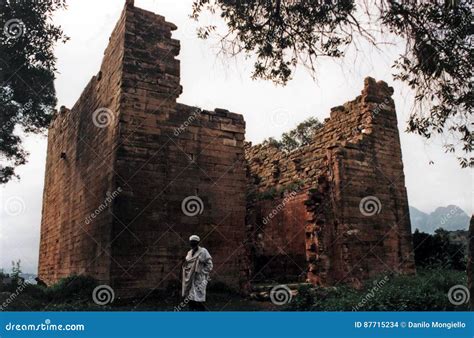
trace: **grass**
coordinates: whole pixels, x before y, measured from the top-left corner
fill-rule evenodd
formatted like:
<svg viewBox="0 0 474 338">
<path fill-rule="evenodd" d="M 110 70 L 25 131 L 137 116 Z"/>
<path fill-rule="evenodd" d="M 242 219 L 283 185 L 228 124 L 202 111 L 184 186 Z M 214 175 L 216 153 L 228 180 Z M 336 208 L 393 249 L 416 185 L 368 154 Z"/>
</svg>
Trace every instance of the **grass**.
<svg viewBox="0 0 474 338">
<path fill-rule="evenodd" d="M 92 297 L 93 290 L 98 284 L 94 279 L 84 276 L 70 276 L 49 287 L 44 287 L 30 284 L 14 285 L 0 285 L 0 311 L 7 311 L 174 311 L 182 303 L 179 284 L 173 290 L 161 291 L 156 291 L 140 297 L 125 299 L 116 298 L 111 304 L 101 306 L 94 303 Z M 206 305 L 209 311 L 253 311 L 272 310 L 275 305 L 247 299 L 234 292 L 216 284 L 209 291 Z M 189 310 L 185 305 L 181 310 L 186 311 Z"/>
<path fill-rule="evenodd" d="M 393 275 L 384 275 L 367 282 L 360 291 L 344 285 L 335 287 L 302 287 L 289 304 L 277 306 L 269 302 L 251 300 L 231 291 L 220 288 L 209 289 L 207 305 L 209 311 L 371 311 L 455 311 L 468 310 L 466 303 L 457 306 L 450 303 L 447 294 L 453 285 L 466 285 L 466 273 L 461 271 L 442 269 L 423 269 L 415 276 Z M 116 298 L 113 303 L 103 306 L 96 305 L 92 299 L 92 291 L 98 285 L 94 279 L 82 276 L 71 276 L 48 288 L 35 285 L 26 284 L 22 287 L 16 286 L 0 286 L 0 306 L 6 311 L 174 311 L 181 301 L 178 290 L 169 290 L 165 292 L 154 292 L 145 297 L 139 297 L 132 299 L 124 299 Z"/>
<path fill-rule="evenodd" d="M 298 295 L 287 305 L 286 310 L 301 311 L 464 311 L 468 310 L 468 304 L 454 305 L 448 300 L 448 293 L 451 287 L 458 285 L 467 285 L 466 273 L 462 271 L 442 269 L 423 269 L 418 271 L 417 276 L 395 275 L 388 274 L 366 282 L 362 289 L 358 290 L 345 286 L 322 288 L 306 287 L 300 289 Z"/>
</svg>

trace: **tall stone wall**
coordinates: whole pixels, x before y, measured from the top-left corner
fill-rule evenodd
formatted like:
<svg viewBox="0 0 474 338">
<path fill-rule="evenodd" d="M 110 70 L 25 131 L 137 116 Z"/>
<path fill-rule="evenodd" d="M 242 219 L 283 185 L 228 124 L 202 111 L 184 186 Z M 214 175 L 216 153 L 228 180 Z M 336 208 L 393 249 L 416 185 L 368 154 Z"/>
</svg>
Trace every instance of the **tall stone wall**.
<svg viewBox="0 0 474 338">
<path fill-rule="evenodd" d="M 48 284 L 73 274 L 90 274 L 101 280 L 108 280 L 110 267 L 110 236 L 112 229 L 112 213 L 100 212 L 93 221 L 89 221 L 90 215 L 94 214 L 114 189 L 114 172 L 115 150 L 118 143 L 118 113 L 120 109 L 120 90 L 123 50 L 125 13 L 123 13 L 111 36 L 109 45 L 105 51 L 100 71 L 97 76 L 93 76 L 71 111 L 63 107 L 55 116 L 49 129 L 40 241 L 39 267 L 38 276 Z"/>
<path fill-rule="evenodd" d="M 287 154 L 271 145 L 259 145 L 247 148 L 249 190 L 248 207 L 250 211 L 247 220 L 252 229 L 254 241 L 253 245 L 264 259 L 270 265 L 275 261 L 287 261 L 290 255 L 305 255 L 307 264 L 301 270 L 301 261 L 294 260 L 293 268 L 300 271 L 310 281 L 316 284 L 333 284 L 345 281 L 358 285 L 362 279 L 390 270 L 398 272 L 414 272 L 411 238 L 411 233 L 399 138 L 394 103 L 391 97 L 393 91 L 386 83 L 367 78 L 361 95 L 354 100 L 332 109 L 330 117 L 316 134 L 310 144 Z M 297 248 L 294 244 L 280 246 L 275 250 L 275 233 L 290 241 L 304 227 L 304 243 L 300 241 Z M 254 278 L 278 279 L 279 274 L 272 270 L 266 275 L 265 268 L 254 266 Z M 277 212 L 270 210 L 266 198 L 272 196 L 275 211 L 285 198 L 291 201 Z M 281 231 L 281 219 L 293 217 L 294 228 Z M 295 199 L 302 200 L 306 210 L 291 207 Z M 272 212 L 277 215 L 264 223 L 264 217 Z M 369 210 L 364 209 L 365 201 L 369 202 Z M 371 206 L 376 209 L 372 216 Z"/>
<path fill-rule="evenodd" d="M 262 196 L 256 205 L 249 205 L 246 224 L 250 225 L 249 241 L 247 246 L 253 272 L 251 278 L 252 282 L 265 282 L 271 279 L 283 283 L 287 282 L 304 281 L 306 277 L 307 266 L 305 248 L 305 222 L 300 221 L 311 217 L 305 204 L 307 197 L 307 191 L 299 191 L 295 189 L 282 194 L 270 194 Z"/>
<path fill-rule="evenodd" d="M 245 126 L 242 116 L 223 109 L 208 111 L 175 102 L 182 90 L 179 81 L 179 41 L 171 39 L 171 33 L 176 27 L 159 15 L 134 7 L 132 2 L 128 2 L 112 35 L 98 76 L 94 77 L 72 110 L 59 114 L 50 128 L 44 196 L 39 276 L 49 284 L 71 274 L 88 274 L 110 284 L 124 295 L 146 290 L 163 289 L 180 278 L 181 261 L 189 249 L 188 238 L 191 234 L 200 234 L 203 244 L 214 257 L 213 279 L 238 289 L 245 273 L 242 256 L 245 233 L 245 190 L 246 184 L 243 145 Z M 198 211 L 195 216 L 192 202 L 186 214 L 181 203 L 188 197 L 197 202 Z M 66 159 L 59 158 L 62 151 L 66 151 Z M 100 118 L 92 112 L 100 108 Z"/>
<path fill-rule="evenodd" d="M 409 273 L 414 271 L 407 201 L 394 103 L 391 98 L 392 90 L 384 83 L 368 78 L 360 97 L 332 110 L 331 115 L 309 145 L 288 154 L 269 146 L 244 144 L 245 123 L 242 116 L 223 109 L 209 111 L 176 102 L 182 90 L 180 83 L 179 42 L 171 37 L 176 27 L 159 15 L 134 7 L 133 1 L 127 1 L 123 12 L 112 34 L 99 73 L 93 77 L 72 109 L 63 108 L 56 114 L 49 131 L 40 246 L 39 277 L 49 284 L 72 274 L 87 274 L 109 284 L 122 296 L 163 289 L 180 278 L 181 262 L 188 249 L 188 236 L 198 234 L 214 259 L 213 282 L 222 282 L 236 289 L 245 289 L 249 281 L 272 279 L 285 281 L 308 280 L 315 284 L 360 283 L 362 279 L 390 270 Z M 361 202 L 369 198 L 376 201 L 376 213 L 361 208 Z"/>
</svg>

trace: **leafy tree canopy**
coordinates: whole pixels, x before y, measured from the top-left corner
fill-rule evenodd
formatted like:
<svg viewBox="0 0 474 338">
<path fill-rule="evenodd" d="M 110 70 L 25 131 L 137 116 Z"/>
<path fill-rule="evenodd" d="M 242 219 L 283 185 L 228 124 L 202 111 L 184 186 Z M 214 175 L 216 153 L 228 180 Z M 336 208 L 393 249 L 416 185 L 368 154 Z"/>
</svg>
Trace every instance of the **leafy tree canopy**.
<svg viewBox="0 0 474 338">
<path fill-rule="evenodd" d="M 393 77 L 404 82 L 415 91 L 415 106 L 408 122 L 407 130 L 429 138 L 435 134 L 442 134 L 450 139 L 445 145 L 447 151 L 455 152 L 463 167 L 474 166 L 474 160 L 470 155 L 473 149 L 473 131 L 471 117 L 473 108 L 472 73 L 474 58 L 472 39 L 474 31 L 472 16 L 471 0 L 413 1 L 379 0 L 371 1 L 357 0 L 195 0 L 191 17 L 198 21 L 203 11 L 218 13 L 227 25 L 227 31 L 220 40 L 223 51 L 235 55 L 241 53 L 256 56 L 252 77 L 270 80 L 283 85 L 289 81 L 296 66 L 300 64 L 308 67 L 313 77 L 317 75 L 316 62 L 321 56 L 337 58 L 343 57 L 348 48 L 361 38 L 382 49 L 385 41 L 380 40 L 389 33 L 402 38 L 406 43 L 406 50 L 393 65 L 396 72 Z M 216 33 L 216 26 L 211 25 L 199 28 L 198 34 L 202 39 Z"/>
<path fill-rule="evenodd" d="M 466 249 L 464 244 L 455 242 L 451 240 L 449 231 L 440 228 L 436 230 L 434 236 L 417 230 L 413 234 L 413 243 L 416 265 L 420 267 L 440 267 L 461 270 L 466 270 Z"/>
<path fill-rule="evenodd" d="M 21 137 L 15 132 L 15 128 L 19 128 L 28 133 L 37 133 L 44 132 L 50 121 L 56 102 L 56 95 L 54 86 L 56 58 L 53 53 L 55 43 L 59 41 L 65 42 L 67 39 L 60 27 L 56 26 L 51 23 L 52 14 L 57 10 L 65 7 L 64 1 L 55 0 L 28 1 L 24 0 L 0 0 L 0 146 L 0 183 L 5 183 L 15 176 L 15 167 L 25 163 L 28 155 L 22 146 Z"/>
<path fill-rule="evenodd" d="M 281 140 L 277 140 L 271 137 L 263 141 L 264 144 L 269 144 L 282 150 L 286 152 L 290 152 L 302 146 L 308 145 L 315 134 L 323 125 L 318 119 L 311 117 L 297 125 L 297 127 L 290 131 L 282 134 Z"/>
</svg>

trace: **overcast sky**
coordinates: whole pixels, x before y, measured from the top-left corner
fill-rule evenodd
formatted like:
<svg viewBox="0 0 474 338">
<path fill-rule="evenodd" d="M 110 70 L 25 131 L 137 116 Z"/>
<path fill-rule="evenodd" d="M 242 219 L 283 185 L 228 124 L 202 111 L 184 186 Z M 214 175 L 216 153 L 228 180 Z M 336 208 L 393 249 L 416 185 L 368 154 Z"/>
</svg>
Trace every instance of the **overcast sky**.
<svg viewBox="0 0 474 338">
<path fill-rule="evenodd" d="M 418 136 L 403 132 L 412 104 L 413 93 L 400 83 L 393 81 L 391 65 L 396 57 L 403 49 L 402 45 L 390 47 L 383 54 L 364 44 L 356 59 L 352 51 L 342 63 L 327 59 L 319 61 L 318 79 L 314 81 L 303 68 L 298 69 L 292 81 L 285 87 L 277 87 L 270 82 L 250 80 L 252 62 L 243 58 L 231 59 L 216 56 L 216 44 L 212 41 L 202 41 L 195 37 L 196 24 L 187 17 L 191 11 L 191 0 L 136 0 L 135 5 L 165 16 L 167 21 L 175 23 L 179 28 L 172 35 L 181 41 L 181 83 L 184 89 L 178 101 L 208 109 L 219 107 L 243 114 L 247 125 L 246 134 L 247 140 L 257 143 L 270 136 L 277 137 L 308 117 L 314 116 L 322 120 L 328 116 L 331 107 L 340 105 L 360 94 L 366 75 L 388 82 L 395 90 L 394 98 L 397 108 L 409 204 L 425 212 L 432 212 L 437 206 L 457 205 L 469 214 L 473 212 L 472 198 L 473 184 L 472 171 L 460 168 L 454 156 L 444 153 L 440 139 L 427 142 Z M 59 105 L 72 107 L 91 77 L 97 73 L 109 37 L 123 7 L 123 0 L 68 0 L 69 8 L 55 16 L 54 21 L 62 26 L 70 41 L 56 48 L 58 72 L 56 86 Z M 29 163 L 18 169 L 22 180 L 11 182 L 0 188 L 2 207 L 0 211 L 0 265 L 10 270 L 11 260 L 21 259 L 24 272 L 36 272 L 37 267 L 46 149 L 46 138 L 42 136 L 33 136 L 25 139 L 26 150 L 30 151 Z M 217 18 L 206 18 L 206 22 L 214 20 L 219 23 Z"/>
</svg>

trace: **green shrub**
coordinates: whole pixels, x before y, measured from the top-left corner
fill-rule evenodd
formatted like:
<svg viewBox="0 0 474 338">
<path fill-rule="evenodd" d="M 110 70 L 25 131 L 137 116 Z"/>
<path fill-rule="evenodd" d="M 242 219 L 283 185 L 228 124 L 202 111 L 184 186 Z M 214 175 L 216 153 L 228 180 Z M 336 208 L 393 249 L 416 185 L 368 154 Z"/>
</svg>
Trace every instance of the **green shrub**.
<svg viewBox="0 0 474 338">
<path fill-rule="evenodd" d="M 25 283 L 25 287 L 22 292 L 23 293 L 28 295 L 34 298 L 38 299 L 45 298 L 46 296 L 46 288 L 42 286 L 31 284 Z"/>
<path fill-rule="evenodd" d="M 419 271 L 416 276 L 400 275 L 388 275 L 366 282 L 362 290 L 356 290 L 348 286 L 341 286 L 324 288 L 320 287 L 300 288 L 298 294 L 288 306 L 287 310 L 312 311 L 456 311 L 467 310 L 467 304 L 457 306 L 450 303 L 448 297 L 448 290 L 455 285 L 466 285 L 466 273 L 461 271 L 441 269 L 425 269 Z"/>
<path fill-rule="evenodd" d="M 98 284 L 94 278 L 87 276 L 77 276 L 73 275 L 62 279 L 52 286 L 45 289 L 46 296 L 51 300 L 61 302 L 76 301 L 80 300 L 89 301 L 91 298 L 92 293 L 94 289 Z"/>
<path fill-rule="evenodd" d="M 21 260 L 16 261 L 18 262 L 12 261 L 12 267 L 10 275 L 6 273 L 0 268 L 0 292 L 16 292 L 17 288 L 21 286 L 23 280 L 20 276 L 21 272 Z M 5 282 L 5 279 L 9 279 L 11 282 Z"/>
<path fill-rule="evenodd" d="M 316 133 L 323 125 L 317 118 L 311 117 L 300 123 L 293 129 L 288 132 L 282 134 L 281 138 L 282 139 L 278 140 L 272 137 L 264 140 L 262 144 L 272 146 L 277 148 L 285 152 L 290 152 L 297 149 L 302 147 L 308 145 L 314 137 Z"/>
<path fill-rule="evenodd" d="M 450 232 L 440 228 L 435 231 L 435 234 L 432 235 L 418 231 L 418 228 L 413 234 L 413 242 L 415 261 L 416 267 L 431 267 L 436 266 L 463 271 L 466 269 L 467 259 L 465 244 L 452 242 L 450 238 Z"/>
</svg>

